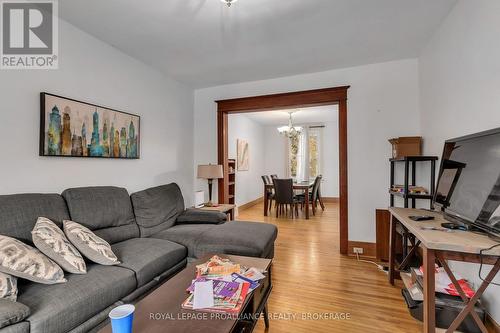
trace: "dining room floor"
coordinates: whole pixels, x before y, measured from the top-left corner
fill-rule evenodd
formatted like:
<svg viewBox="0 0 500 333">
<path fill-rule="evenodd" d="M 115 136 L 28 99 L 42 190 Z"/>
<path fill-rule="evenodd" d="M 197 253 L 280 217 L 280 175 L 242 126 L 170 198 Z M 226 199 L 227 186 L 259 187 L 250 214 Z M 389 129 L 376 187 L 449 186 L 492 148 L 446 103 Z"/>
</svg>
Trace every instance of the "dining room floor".
<svg viewBox="0 0 500 333">
<path fill-rule="evenodd" d="M 275 244 L 275 256 L 273 264 L 273 289 L 269 302 L 270 328 L 266 331 L 263 320 L 259 320 L 254 332 L 286 332 L 388 332 L 400 332 L 409 333 L 422 331 L 422 324 L 411 317 L 401 295 L 401 285 L 398 280 L 394 287 L 388 283 L 386 273 L 381 271 L 374 265 L 358 261 L 354 258 L 340 255 L 339 250 L 338 203 L 326 203 L 325 211 L 319 210 L 315 216 L 311 215 L 310 220 L 305 220 L 303 213 L 295 219 L 281 217 L 276 219 L 274 211 L 266 217 L 263 216 L 263 204 L 261 203 L 238 212 L 237 220 L 246 221 L 255 221 L 275 224 L 278 228 L 278 237 Z"/>
</svg>

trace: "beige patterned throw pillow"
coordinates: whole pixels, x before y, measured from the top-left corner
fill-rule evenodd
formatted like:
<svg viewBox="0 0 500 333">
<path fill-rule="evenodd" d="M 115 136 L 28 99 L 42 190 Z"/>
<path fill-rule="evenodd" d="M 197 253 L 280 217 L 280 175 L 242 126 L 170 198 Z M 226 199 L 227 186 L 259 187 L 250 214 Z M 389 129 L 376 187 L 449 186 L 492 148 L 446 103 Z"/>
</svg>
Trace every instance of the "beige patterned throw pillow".
<svg viewBox="0 0 500 333">
<path fill-rule="evenodd" d="M 7 299 L 12 301 L 16 301 L 17 297 L 18 290 L 17 287 L 17 278 L 8 274 L 0 273 L 0 299 Z"/>
<path fill-rule="evenodd" d="M 0 235 L 0 272 L 8 274 L 35 282 L 45 284 L 53 284 L 66 282 L 62 269 L 54 262 L 37 249 L 30 246 L 20 241 L 10 237 Z"/>
<path fill-rule="evenodd" d="M 31 233 L 34 245 L 43 253 L 62 267 L 65 271 L 76 274 L 86 274 L 86 267 L 84 259 L 78 251 L 69 241 L 62 230 L 53 222 L 49 219 L 43 217 L 39 217 Z"/>
<path fill-rule="evenodd" d="M 63 223 L 63 228 L 67 237 L 74 246 L 86 257 L 93 262 L 104 265 L 116 265 L 121 263 L 113 252 L 109 243 L 96 235 L 90 230 L 82 225 L 73 221 L 65 220 Z"/>
</svg>

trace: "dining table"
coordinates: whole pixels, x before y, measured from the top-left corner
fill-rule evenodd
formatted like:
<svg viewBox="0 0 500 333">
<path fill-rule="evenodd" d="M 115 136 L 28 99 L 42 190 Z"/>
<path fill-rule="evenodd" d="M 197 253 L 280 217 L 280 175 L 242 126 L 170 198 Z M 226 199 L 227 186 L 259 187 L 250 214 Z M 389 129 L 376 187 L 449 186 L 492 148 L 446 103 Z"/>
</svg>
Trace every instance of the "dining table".
<svg viewBox="0 0 500 333">
<path fill-rule="evenodd" d="M 309 220 L 309 196 L 310 190 L 314 184 L 314 180 L 309 181 L 293 181 L 293 190 L 300 191 L 304 193 L 305 218 Z M 270 191 L 274 189 L 274 184 L 264 184 L 264 216 L 268 216 L 269 206 L 269 200 L 268 195 Z"/>
</svg>

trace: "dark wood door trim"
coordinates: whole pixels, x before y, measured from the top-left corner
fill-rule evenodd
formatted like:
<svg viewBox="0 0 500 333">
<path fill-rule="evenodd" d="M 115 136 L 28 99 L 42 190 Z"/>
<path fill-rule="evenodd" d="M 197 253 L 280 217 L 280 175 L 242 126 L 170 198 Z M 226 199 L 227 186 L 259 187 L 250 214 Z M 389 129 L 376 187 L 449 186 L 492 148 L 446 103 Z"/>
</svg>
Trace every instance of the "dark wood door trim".
<svg viewBox="0 0 500 333">
<path fill-rule="evenodd" d="M 218 163 L 223 165 L 224 173 L 224 178 L 219 180 L 218 185 L 218 198 L 220 203 L 228 203 L 228 114 L 237 113 L 253 112 L 326 105 L 339 105 L 339 129 L 339 204 L 340 252 L 343 254 L 348 254 L 348 186 L 347 141 L 347 91 L 350 86 L 342 86 L 338 87 L 258 96 L 247 97 L 215 101 L 217 104 L 217 129 L 218 151 Z"/>
</svg>

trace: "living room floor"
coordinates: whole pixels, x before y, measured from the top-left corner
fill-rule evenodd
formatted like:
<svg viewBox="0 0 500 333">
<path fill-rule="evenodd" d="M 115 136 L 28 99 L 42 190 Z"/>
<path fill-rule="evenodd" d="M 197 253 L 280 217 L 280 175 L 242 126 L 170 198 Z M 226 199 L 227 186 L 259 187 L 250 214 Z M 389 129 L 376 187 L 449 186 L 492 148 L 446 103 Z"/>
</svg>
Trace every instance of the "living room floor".
<svg viewBox="0 0 500 333">
<path fill-rule="evenodd" d="M 411 317 L 400 293 L 400 283 L 391 288 L 387 280 L 387 275 L 372 264 L 359 262 L 354 258 L 349 258 L 339 254 L 338 203 L 327 203 L 325 211 L 320 211 L 309 219 L 275 218 L 274 212 L 268 217 L 263 216 L 263 204 L 258 204 L 240 212 L 236 220 L 259 221 L 275 224 L 279 229 L 276 243 L 273 267 L 273 282 L 274 286 L 269 303 L 269 312 L 272 317 L 270 323 L 270 328 L 267 332 L 344 332 L 400 332 L 409 333 L 422 331 L 422 324 Z M 301 320 L 302 313 L 317 316 L 326 313 L 350 313 L 350 319 L 315 320 Z M 264 320 L 260 320 L 254 332 L 265 332 Z M 294 316 L 296 320 L 285 320 Z"/>
</svg>

